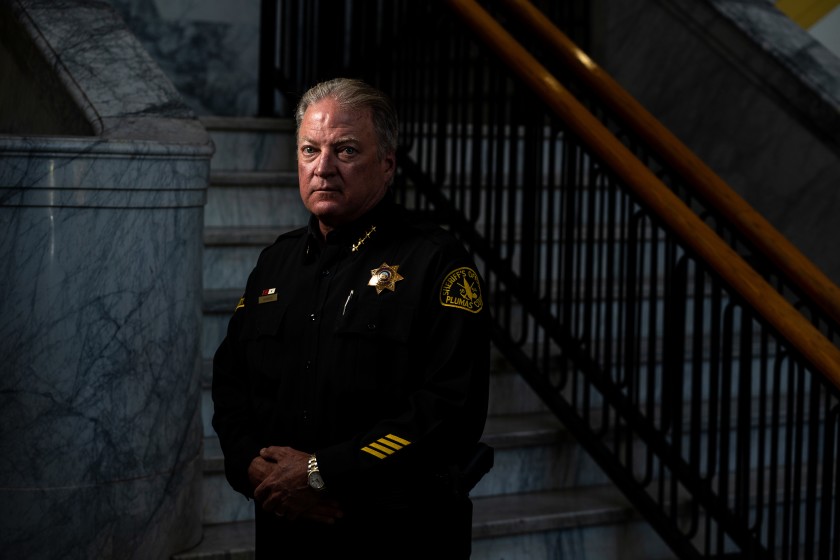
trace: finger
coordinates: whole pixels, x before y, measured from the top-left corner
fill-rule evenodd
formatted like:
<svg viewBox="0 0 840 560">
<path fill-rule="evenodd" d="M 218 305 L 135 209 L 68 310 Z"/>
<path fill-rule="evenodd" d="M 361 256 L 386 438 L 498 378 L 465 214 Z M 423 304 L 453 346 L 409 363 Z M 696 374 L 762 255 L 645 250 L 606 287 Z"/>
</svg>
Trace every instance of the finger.
<svg viewBox="0 0 840 560">
<path fill-rule="evenodd" d="M 268 447 L 260 449 L 260 457 L 265 460 L 273 463 L 277 463 L 277 453 L 274 447 Z"/>
<path fill-rule="evenodd" d="M 262 500 L 263 496 L 266 491 L 265 479 L 257 485 L 253 492 L 254 498 L 257 500 Z"/>
<path fill-rule="evenodd" d="M 255 488 L 254 493 L 254 498 L 259 501 L 265 501 L 271 497 L 272 491 L 272 487 L 267 478 L 266 478 Z"/>
<path fill-rule="evenodd" d="M 271 511 L 282 511 L 288 515 L 288 507 L 284 503 L 284 498 L 282 494 L 273 491 L 266 493 L 263 499 L 263 507 Z"/>
</svg>

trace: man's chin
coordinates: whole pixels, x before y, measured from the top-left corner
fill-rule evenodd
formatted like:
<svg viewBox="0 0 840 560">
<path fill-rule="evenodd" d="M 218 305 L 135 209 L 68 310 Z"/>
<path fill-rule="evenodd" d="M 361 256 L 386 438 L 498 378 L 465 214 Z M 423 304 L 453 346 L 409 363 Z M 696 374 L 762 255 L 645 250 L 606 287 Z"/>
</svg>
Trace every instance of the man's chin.
<svg viewBox="0 0 840 560">
<path fill-rule="evenodd" d="M 337 199 L 330 200 L 320 196 L 318 199 L 312 200 L 310 202 L 307 206 L 310 212 L 321 219 L 322 215 L 326 219 L 332 216 L 341 215 L 342 205 Z"/>
<path fill-rule="evenodd" d="M 335 208 L 329 208 L 322 205 L 314 208 L 311 212 L 322 224 L 331 228 L 338 227 L 346 222 L 346 216 Z"/>
</svg>

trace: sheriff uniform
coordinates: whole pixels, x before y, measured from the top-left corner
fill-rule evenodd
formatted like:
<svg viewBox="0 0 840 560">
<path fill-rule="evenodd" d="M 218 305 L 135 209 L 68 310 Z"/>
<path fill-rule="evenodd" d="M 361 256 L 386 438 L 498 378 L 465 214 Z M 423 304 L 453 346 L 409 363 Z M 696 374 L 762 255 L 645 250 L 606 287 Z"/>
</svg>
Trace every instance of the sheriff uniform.
<svg viewBox="0 0 840 560">
<path fill-rule="evenodd" d="M 246 470 L 261 448 L 278 444 L 314 454 L 328 492 L 341 502 L 345 515 L 332 526 L 277 518 L 257 508 L 257 548 L 304 553 L 311 557 L 364 552 L 387 558 L 423 557 L 433 551 L 468 550 L 472 504 L 459 484 L 455 467 L 471 454 L 482 434 L 487 412 L 489 357 L 489 334 L 484 285 L 473 261 L 458 241 L 441 227 L 416 221 L 388 195 L 372 211 L 349 226 L 336 229 L 322 239 L 314 216 L 308 226 L 282 235 L 261 254 L 214 359 L 213 397 L 215 405 L 213 423 L 224 451 L 226 475 L 233 488 L 248 497 L 253 497 Z"/>
</svg>

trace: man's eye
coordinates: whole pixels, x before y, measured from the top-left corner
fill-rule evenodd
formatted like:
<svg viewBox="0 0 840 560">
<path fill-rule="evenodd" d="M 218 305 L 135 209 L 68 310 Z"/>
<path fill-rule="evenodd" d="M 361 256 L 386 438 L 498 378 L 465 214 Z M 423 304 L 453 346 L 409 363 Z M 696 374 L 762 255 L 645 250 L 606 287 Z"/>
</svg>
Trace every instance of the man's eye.
<svg viewBox="0 0 840 560">
<path fill-rule="evenodd" d="M 314 149 L 312 147 L 306 146 L 301 149 L 302 153 L 306 154 L 310 154 L 314 153 Z"/>
<path fill-rule="evenodd" d="M 341 153 L 349 155 L 352 155 L 358 152 L 355 148 L 348 146 L 341 148 L 340 153 Z"/>
</svg>

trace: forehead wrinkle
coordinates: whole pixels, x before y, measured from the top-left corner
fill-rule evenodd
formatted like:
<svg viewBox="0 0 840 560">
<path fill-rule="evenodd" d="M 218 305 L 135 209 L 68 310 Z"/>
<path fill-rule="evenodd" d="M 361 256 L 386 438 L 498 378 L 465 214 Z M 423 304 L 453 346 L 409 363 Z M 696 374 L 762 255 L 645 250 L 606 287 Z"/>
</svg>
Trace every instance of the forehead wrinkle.
<svg viewBox="0 0 840 560">
<path fill-rule="evenodd" d="M 301 143 L 316 144 L 326 144 L 332 146 L 350 143 L 355 144 L 359 144 L 360 140 L 356 136 L 352 135 L 348 135 L 340 136 L 334 139 L 331 139 L 325 142 L 323 142 L 316 140 L 311 137 L 305 135 L 301 137 Z"/>
</svg>

